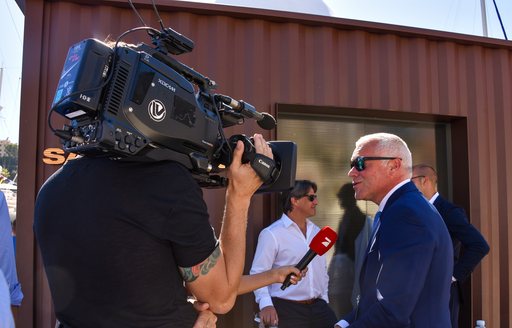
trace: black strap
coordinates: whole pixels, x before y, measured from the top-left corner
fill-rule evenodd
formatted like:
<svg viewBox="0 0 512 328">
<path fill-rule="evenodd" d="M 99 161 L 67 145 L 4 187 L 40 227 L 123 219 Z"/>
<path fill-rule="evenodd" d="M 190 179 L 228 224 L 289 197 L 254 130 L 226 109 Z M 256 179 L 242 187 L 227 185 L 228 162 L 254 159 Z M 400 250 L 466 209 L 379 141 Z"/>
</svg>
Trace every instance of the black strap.
<svg viewBox="0 0 512 328">
<path fill-rule="evenodd" d="M 257 153 L 250 157 L 253 157 L 250 162 L 252 167 L 264 183 L 271 183 L 275 181 L 279 175 L 279 170 L 277 170 L 274 160 L 264 155 Z"/>
</svg>

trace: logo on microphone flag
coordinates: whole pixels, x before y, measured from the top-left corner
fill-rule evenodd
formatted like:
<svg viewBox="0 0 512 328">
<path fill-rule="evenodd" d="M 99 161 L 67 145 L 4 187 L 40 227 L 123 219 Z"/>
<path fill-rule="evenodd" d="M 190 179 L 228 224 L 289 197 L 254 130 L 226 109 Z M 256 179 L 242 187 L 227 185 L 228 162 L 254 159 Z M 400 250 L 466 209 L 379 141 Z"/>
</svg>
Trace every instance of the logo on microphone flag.
<svg viewBox="0 0 512 328">
<path fill-rule="evenodd" d="M 331 243 L 331 240 L 330 239 L 326 237 L 325 239 L 326 240 L 322 242 L 322 244 L 324 247 L 328 247 Z"/>
<path fill-rule="evenodd" d="M 327 252 L 334 244 L 338 237 L 336 232 L 332 228 L 328 226 L 324 226 L 313 238 L 310 244 L 310 249 L 320 256 Z"/>
</svg>

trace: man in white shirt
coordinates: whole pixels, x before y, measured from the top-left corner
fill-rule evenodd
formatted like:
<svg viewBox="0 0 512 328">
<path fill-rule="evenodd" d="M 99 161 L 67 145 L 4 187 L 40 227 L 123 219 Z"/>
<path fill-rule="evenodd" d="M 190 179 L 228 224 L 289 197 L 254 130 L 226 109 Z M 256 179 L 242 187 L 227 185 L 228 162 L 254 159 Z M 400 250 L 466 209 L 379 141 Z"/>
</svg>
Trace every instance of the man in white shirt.
<svg viewBox="0 0 512 328">
<path fill-rule="evenodd" d="M 257 248 L 250 273 L 256 274 L 276 267 L 298 263 L 307 252 L 311 241 L 320 229 L 309 218 L 315 216 L 318 203 L 316 192 L 318 187 L 314 182 L 307 180 L 297 180 L 295 186 L 284 199 L 282 217 L 260 232 Z M 336 320 L 336 316 L 328 304 L 328 282 L 327 265 L 325 256 L 316 256 L 308 266 L 307 273 L 298 284 L 282 290 L 280 284 L 273 284 L 255 291 L 255 297 L 261 311 L 259 316 L 264 323 L 271 326 L 302 328 L 332 328 Z"/>
</svg>

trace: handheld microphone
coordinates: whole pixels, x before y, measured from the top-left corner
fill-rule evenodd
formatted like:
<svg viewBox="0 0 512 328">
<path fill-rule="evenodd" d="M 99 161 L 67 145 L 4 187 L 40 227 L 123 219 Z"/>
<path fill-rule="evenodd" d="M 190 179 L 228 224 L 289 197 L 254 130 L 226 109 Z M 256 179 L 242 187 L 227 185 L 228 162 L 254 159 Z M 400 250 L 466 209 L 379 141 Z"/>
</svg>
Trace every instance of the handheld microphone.
<svg viewBox="0 0 512 328">
<path fill-rule="evenodd" d="M 266 130 L 270 130 L 276 128 L 276 121 L 274 117 L 270 114 L 265 112 L 261 113 L 256 110 L 254 106 L 242 100 L 239 101 L 235 100 L 228 96 L 222 95 L 217 95 L 225 104 L 231 107 L 235 110 L 239 112 L 246 117 L 255 119 L 260 127 Z"/>
<path fill-rule="evenodd" d="M 299 262 L 295 267 L 299 269 L 300 271 L 304 270 L 307 266 L 313 259 L 317 255 L 322 255 L 326 253 L 334 244 L 338 238 L 337 234 L 333 229 L 328 226 L 325 226 L 314 236 L 309 246 L 310 248 L 303 258 Z M 291 285 L 290 281 L 292 274 L 291 272 L 286 278 L 281 287 L 282 290 L 284 290 Z"/>
</svg>

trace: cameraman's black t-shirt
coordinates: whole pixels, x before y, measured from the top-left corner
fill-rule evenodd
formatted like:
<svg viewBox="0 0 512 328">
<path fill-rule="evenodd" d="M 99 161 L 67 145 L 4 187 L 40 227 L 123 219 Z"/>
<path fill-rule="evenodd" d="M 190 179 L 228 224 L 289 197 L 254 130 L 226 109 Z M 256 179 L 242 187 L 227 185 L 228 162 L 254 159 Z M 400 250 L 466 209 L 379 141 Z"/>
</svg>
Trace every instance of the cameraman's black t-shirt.
<svg viewBox="0 0 512 328">
<path fill-rule="evenodd" d="M 217 241 L 209 221 L 206 205 L 203 199 L 201 190 L 186 168 L 175 162 L 127 162 L 85 157 L 70 161 L 48 179 L 40 191 L 36 203 L 34 228 L 40 248 L 54 303 L 57 318 L 66 325 L 82 328 L 93 327 L 192 327 L 197 315 L 191 305 L 186 302 L 186 293 L 177 266 L 189 267 L 201 262 L 213 252 Z"/>
</svg>

